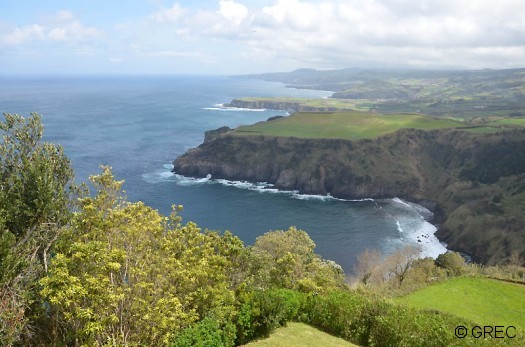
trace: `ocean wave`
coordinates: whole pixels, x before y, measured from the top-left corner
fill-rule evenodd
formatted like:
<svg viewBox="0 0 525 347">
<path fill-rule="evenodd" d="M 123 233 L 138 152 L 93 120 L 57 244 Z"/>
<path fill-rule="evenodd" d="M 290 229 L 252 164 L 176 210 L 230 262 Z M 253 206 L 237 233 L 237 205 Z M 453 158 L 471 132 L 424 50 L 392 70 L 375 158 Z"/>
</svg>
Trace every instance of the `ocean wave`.
<svg viewBox="0 0 525 347">
<path fill-rule="evenodd" d="M 446 244 L 440 242 L 435 235 L 437 228 L 427 221 L 429 215 L 433 213 L 421 205 L 404 201 L 398 198 L 394 198 L 386 201 L 385 207 L 392 218 L 400 235 L 400 241 L 405 245 L 418 245 L 421 249 L 421 257 L 429 257 L 436 258 L 439 254 L 447 252 Z M 393 206 L 389 205 L 389 203 L 393 203 Z"/>
<path fill-rule="evenodd" d="M 321 195 L 305 194 L 294 193 L 293 195 L 292 193 L 292 198 L 300 200 L 317 200 L 321 201 L 334 200 L 338 200 L 330 195 L 330 194 L 325 195 Z"/>
<path fill-rule="evenodd" d="M 187 177 L 180 175 L 172 173 L 172 174 L 175 178 L 175 181 L 177 185 L 184 186 L 189 186 L 202 185 L 208 183 L 211 179 L 211 175 L 209 174 L 204 178 L 197 178 Z"/>
<path fill-rule="evenodd" d="M 395 220 L 397 229 L 401 234 L 404 230 L 402 228 L 400 223 L 399 220 L 395 219 L 397 220 Z"/>
<path fill-rule="evenodd" d="M 411 202 L 405 201 L 397 197 L 390 199 L 394 202 L 402 205 L 412 210 L 416 213 L 420 215 L 426 220 L 428 220 L 432 218 L 434 214 L 428 209 L 421 205 Z"/>
<path fill-rule="evenodd" d="M 209 173 L 205 178 L 194 178 L 176 174 L 172 172 L 173 166 L 172 164 L 164 164 L 162 169 L 156 170 L 150 173 L 146 173 L 142 175 L 143 179 L 147 182 L 152 183 L 158 183 L 171 181 L 180 186 L 190 186 L 208 184 L 220 184 L 226 186 L 263 193 L 290 195 L 291 198 L 299 200 L 337 201 L 348 202 L 375 202 L 375 200 L 370 198 L 356 199 L 343 199 L 334 197 L 329 194 L 324 195 L 302 194 L 297 190 L 284 190 L 278 189 L 272 184 L 265 182 L 258 182 L 254 183 L 246 181 L 235 181 L 223 179 L 213 179 Z"/>
<path fill-rule="evenodd" d="M 202 109 L 205 110 L 224 111 L 236 111 L 263 112 L 267 110 L 265 109 L 254 109 L 248 108 L 228 107 L 223 105 L 225 104 L 216 104 L 212 106 L 214 107 L 206 107 Z"/>
</svg>

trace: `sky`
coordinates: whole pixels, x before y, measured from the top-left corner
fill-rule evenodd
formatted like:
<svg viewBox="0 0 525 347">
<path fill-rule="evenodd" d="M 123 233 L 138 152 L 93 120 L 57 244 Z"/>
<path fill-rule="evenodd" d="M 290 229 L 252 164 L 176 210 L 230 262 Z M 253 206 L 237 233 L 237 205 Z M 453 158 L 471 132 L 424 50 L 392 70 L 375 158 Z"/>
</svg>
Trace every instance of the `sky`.
<svg viewBox="0 0 525 347">
<path fill-rule="evenodd" d="M 223 0 L 216 1 L 108 0 L 0 0 L 0 74 L 239 74 L 295 70 L 299 68 L 332 69 L 352 67 L 371 68 L 450 69 L 514 68 L 525 66 L 525 0 L 331 0 L 319 1 L 297 0 Z"/>
</svg>

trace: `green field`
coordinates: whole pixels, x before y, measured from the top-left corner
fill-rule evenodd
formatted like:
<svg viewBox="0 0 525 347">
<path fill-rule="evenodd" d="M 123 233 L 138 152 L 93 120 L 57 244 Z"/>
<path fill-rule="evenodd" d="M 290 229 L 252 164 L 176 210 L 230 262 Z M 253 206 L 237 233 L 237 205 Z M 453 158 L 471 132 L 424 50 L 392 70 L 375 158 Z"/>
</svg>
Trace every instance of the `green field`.
<svg viewBox="0 0 525 347">
<path fill-rule="evenodd" d="M 436 285 L 432 285 L 395 300 L 399 303 L 422 309 L 435 309 L 460 316 L 479 324 L 492 325 L 512 325 L 525 330 L 525 285 L 514 284 L 486 278 L 458 277 Z"/>
<path fill-rule="evenodd" d="M 351 347 L 355 345 L 340 338 L 334 337 L 318 330 L 305 324 L 299 323 L 290 323 L 286 327 L 282 327 L 276 330 L 269 338 L 260 340 L 250 343 L 244 346 L 251 347 L 259 346 L 264 347 L 346 347 Z"/>
<path fill-rule="evenodd" d="M 355 140 L 355 139 L 374 138 L 404 128 L 412 128 L 426 130 L 445 128 L 455 128 L 465 125 L 452 119 L 438 118 L 416 114 L 379 114 L 355 111 L 347 112 L 323 113 L 296 113 L 290 116 L 269 122 L 263 122 L 248 126 L 241 126 L 234 132 L 239 135 L 261 135 L 306 138 L 335 138 Z"/>
</svg>

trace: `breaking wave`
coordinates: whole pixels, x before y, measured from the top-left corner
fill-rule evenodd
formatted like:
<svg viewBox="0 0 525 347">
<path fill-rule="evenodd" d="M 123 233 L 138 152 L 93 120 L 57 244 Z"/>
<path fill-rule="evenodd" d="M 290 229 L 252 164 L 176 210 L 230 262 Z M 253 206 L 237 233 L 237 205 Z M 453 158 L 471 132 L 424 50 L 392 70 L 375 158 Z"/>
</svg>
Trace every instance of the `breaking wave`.
<svg viewBox="0 0 525 347">
<path fill-rule="evenodd" d="M 398 198 L 384 200 L 383 206 L 394 222 L 399 233 L 401 244 L 418 245 L 421 249 L 421 257 L 430 257 L 435 258 L 440 254 L 445 253 L 447 249 L 445 244 L 440 242 L 435 235 L 437 228 L 427 221 L 434 215 L 431 211 L 420 205 L 402 200 Z"/>
<path fill-rule="evenodd" d="M 206 107 L 202 109 L 204 110 L 223 111 L 236 111 L 263 112 L 267 110 L 265 109 L 254 109 L 248 108 L 228 107 L 223 105 L 225 104 L 216 104 L 212 106 L 214 107 Z"/>
<path fill-rule="evenodd" d="M 423 206 L 397 198 L 376 200 L 371 198 L 357 199 L 341 199 L 333 197 L 329 194 L 323 195 L 302 194 L 295 190 L 279 190 L 272 184 L 265 182 L 254 183 L 245 181 L 235 181 L 223 179 L 215 179 L 209 174 L 203 178 L 193 178 L 171 173 L 173 166 L 167 163 L 160 169 L 141 175 L 146 182 L 154 184 L 165 182 L 173 182 L 180 186 L 196 186 L 208 184 L 218 184 L 239 189 L 254 191 L 259 193 L 278 194 L 286 195 L 293 199 L 304 200 L 331 201 L 356 202 L 374 202 L 375 206 L 383 211 L 387 218 L 391 218 L 399 234 L 393 241 L 392 249 L 396 249 L 407 244 L 420 246 L 422 257 L 435 257 L 447 251 L 446 245 L 440 242 L 435 235 L 437 228 L 428 221 L 434 214 Z"/>
</svg>

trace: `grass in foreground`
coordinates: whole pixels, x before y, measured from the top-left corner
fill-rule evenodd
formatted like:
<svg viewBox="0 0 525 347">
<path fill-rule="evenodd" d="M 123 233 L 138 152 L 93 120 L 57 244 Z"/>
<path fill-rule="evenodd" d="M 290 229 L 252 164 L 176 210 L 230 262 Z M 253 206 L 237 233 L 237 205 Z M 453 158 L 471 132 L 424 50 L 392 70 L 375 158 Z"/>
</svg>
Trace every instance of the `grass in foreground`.
<svg viewBox="0 0 525 347">
<path fill-rule="evenodd" d="M 386 115 L 355 111 L 347 112 L 323 113 L 297 113 L 290 116 L 269 122 L 263 122 L 248 126 L 239 127 L 235 133 L 239 135 L 259 135 L 307 138 L 336 138 L 352 140 L 377 137 L 404 128 L 414 128 L 424 130 L 428 130 L 444 128 L 455 128 L 465 125 L 455 120 L 427 116 L 416 114 L 390 114 Z"/>
<path fill-rule="evenodd" d="M 406 296 L 396 299 L 398 303 L 422 309 L 435 309 L 454 314 L 480 324 L 493 325 L 512 325 L 525 330 L 525 285 L 514 284 L 486 278 L 464 277 L 458 277 L 439 284 L 429 286 Z"/>
<path fill-rule="evenodd" d="M 279 328 L 268 338 L 252 342 L 246 345 L 248 347 L 263 346 L 272 347 L 321 347 L 325 346 L 330 347 L 351 347 L 355 345 L 340 338 L 334 337 L 321 331 L 302 323 L 295 323 L 289 322 L 286 327 Z"/>
</svg>

